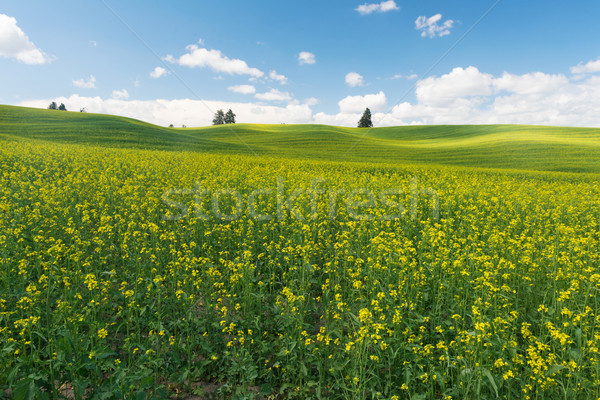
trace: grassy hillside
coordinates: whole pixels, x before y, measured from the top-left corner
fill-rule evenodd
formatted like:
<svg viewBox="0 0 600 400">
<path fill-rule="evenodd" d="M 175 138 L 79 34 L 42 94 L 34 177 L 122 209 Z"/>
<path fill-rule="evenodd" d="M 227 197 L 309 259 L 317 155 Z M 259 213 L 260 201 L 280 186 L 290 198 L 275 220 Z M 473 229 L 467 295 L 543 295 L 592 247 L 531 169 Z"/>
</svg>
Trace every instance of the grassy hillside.
<svg viewBox="0 0 600 400">
<path fill-rule="evenodd" d="M 127 118 L 97 114 L 53 111 L 0 105 L 0 138 L 8 140 L 35 139 L 53 142 L 90 144 L 115 147 L 249 154 L 342 161 L 365 161 L 403 163 L 418 163 L 500 168 L 580 172 L 600 172 L 600 129 L 510 125 L 412 126 L 366 129 L 348 128 L 320 125 L 269 125 L 243 124 L 198 128 L 166 128 Z"/>
<path fill-rule="evenodd" d="M 392 399 L 600 398 L 600 340 L 597 327 L 600 316 L 600 174 L 538 172 L 530 169 L 598 171 L 598 130 L 513 126 L 445 126 L 384 128 L 365 130 L 313 125 L 242 125 L 173 130 L 119 117 L 0 106 L 0 398 L 102 398 L 177 399 L 189 398 Z M 521 168 L 530 170 L 482 169 L 449 165 Z"/>
</svg>

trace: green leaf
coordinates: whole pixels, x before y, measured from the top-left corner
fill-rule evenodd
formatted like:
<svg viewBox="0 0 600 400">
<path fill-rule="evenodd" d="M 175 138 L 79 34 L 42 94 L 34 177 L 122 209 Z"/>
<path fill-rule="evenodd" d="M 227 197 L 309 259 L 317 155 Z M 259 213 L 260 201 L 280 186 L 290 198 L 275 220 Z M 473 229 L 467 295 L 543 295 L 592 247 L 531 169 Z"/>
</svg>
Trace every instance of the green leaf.
<svg viewBox="0 0 600 400">
<path fill-rule="evenodd" d="M 582 332 L 581 328 L 577 328 L 575 331 L 575 335 L 578 349 L 581 349 L 582 345 Z"/>
<path fill-rule="evenodd" d="M 553 365 L 546 371 L 545 375 L 546 377 L 550 377 L 553 375 L 566 368 L 565 366 L 561 365 Z"/>
<path fill-rule="evenodd" d="M 306 366 L 302 363 L 301 362 L 300 367 L 302 374 L 302 376 L 308 376 L 308 372 Z"/>
<path fill-rule="evenodd" d="M 265 383 L 261 385 L 259 390 L 259 394 L 266 396 L 272 394 L 273 389 L 271 384 L 267 383 Z"/>
<path fill-rule="evenodd" d="M 35 397 L 36 387 L 35 382 L 32 378 L 27 378 L 22 380 L 18 383 L 13 391 L 13 400 L 33 400 Z"/>
<path fill-rule="evenodd" d="M 485 369 L 483 369 L 483 374 L 487 377 L 495 392 L 497 398 L 499 397 L 498 390 L 497 386 L 493 377 L 489 370 Z"/>
<path fill-rule="evenodd" d="M 145 400 L 147 397 L 145 392 L 141 390 L 139 390 L 136 395 L 136 400 Z"/>
</svg>

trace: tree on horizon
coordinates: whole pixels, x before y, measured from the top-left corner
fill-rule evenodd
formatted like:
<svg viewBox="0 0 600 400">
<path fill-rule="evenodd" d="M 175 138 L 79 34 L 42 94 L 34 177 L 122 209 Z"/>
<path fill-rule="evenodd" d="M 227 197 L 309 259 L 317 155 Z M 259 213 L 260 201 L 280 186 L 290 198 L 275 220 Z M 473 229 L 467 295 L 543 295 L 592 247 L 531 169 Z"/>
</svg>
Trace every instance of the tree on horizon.
<svg viewBox="0 0 600 400">
<path fill-rule="evenodd" d="M 48 109 L 55 110 L 59 109 L 58 108 L 58 107 L 57 103 L 53 101 L 53 103 L 52 101 L 48 107 Z"/>
<path fill-rule="evenodd" d="M 215 114 L 212 122 L 214 126 L 215 125 L 220 125 L 225 123 L 225 115 L 223 111 L 224 110 L 219 109 Z"/>
<path fill-rule="evenodd" d="M 65 105 L 63 104 L 65 103 L 61 103 L 59 107 L 58 106 L 58 110 L 65 111 L 67 111 L 67 109 Z"/>
<path fill-rule="evenodd" d="M 230 108 L 225 115 L 224 119 L 224 123 L 227 124 L 234 124 L 236 123 L 235 118 L 236 116 Z"/>
<path fill-rule="evenodd" d="M 373 127 L 373 124 L 371 118 L 371 113 L 369 108 L 366 108 L 361 118 L 358 123 L 358 128 L 369 128 Z"/>
</svg>

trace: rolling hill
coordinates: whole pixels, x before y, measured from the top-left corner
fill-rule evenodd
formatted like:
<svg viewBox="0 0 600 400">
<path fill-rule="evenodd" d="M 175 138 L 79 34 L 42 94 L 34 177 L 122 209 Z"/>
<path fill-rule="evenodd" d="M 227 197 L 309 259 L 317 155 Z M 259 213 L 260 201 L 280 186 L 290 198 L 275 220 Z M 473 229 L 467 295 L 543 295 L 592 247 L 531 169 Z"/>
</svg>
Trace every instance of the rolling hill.
<svg viewBox="0 0 600 400">
<path fill-rule="evenodd" d="M 129 118 L 99 114 L 55 111 L 2 105 L 0 109 L 0 140 L 39 140 L 51 142 L 83 144 L 99 146 L 165 150 L 227 153 L 315 159 L 335 161 L 349 161 L 446 165 L 493 168 L 575 172 L 600 172 L 600 129 L 514 125 L 403 126 L 367 129 L 349 128 L 321 125 L 278 125 L 241 124 L 194 128 L 165 128 Z"/>
</svg>

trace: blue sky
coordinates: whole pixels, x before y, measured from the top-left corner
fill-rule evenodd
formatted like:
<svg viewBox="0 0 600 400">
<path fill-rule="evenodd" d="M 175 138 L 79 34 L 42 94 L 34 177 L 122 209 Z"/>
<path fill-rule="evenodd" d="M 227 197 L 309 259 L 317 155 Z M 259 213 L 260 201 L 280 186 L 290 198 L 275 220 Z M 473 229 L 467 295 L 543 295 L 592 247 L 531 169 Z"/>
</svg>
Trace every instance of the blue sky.
<svg viewBox="0 0 600 400">
<path fill-rule="evenodd" d="M 0 1 L 0 103 L 44 107 L 52 100 L 64 102 L 71 111 L 85 106 L 89 111 L 125 115 L 160 124 L 208 125 L 215 110 L 233 108 L 239 122 L 282 123 L 326 123 L 353 127 L 365 106 L 373 109 L 375 125 L 458 123 L 521 123 L 559 125 L 600 126 L 600 31 L 596 17 L 600 14 L 600 1 L 584 0 L 576 2 L 530 0 L 424 1 L 393 0 L 371 1 L 161 1 L 67 0 L 53 2 L 31 1 Z"/>
</svg>

